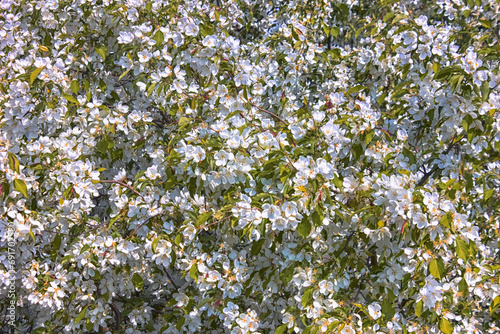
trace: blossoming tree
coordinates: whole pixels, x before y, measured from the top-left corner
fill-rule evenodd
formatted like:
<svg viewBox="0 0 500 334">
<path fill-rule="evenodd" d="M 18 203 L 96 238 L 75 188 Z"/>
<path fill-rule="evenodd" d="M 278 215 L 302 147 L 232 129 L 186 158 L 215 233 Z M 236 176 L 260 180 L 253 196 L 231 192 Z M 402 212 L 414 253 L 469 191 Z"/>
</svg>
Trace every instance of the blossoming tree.
<svg viewBox="0 0 500 334">
<path fill-rule="evenodd" d="M 1 321 L 3 329 L 28 333 L 499 333 L 500 329 L 500 255 L 499 251 L 500 179 L 499 2 L 490 0 L 367 1 L 161 0 L 4 0 L 0 2 L 0 267 Z"/>
</svg>

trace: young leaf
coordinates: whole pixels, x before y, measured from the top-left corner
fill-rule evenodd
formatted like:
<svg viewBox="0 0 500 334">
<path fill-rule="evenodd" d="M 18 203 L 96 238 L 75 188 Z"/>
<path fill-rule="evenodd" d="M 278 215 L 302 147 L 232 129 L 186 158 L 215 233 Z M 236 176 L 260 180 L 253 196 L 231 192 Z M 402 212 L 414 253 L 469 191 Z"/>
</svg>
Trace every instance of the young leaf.
<svg viewBox="0 0 500 334">
<path fill-rule="evenodd" d="M 364 89 L 367 89 L 367 87 L 362 85 L 356 85 L 358 86 L 351 87 L 347 92 L 348 95 L 359 92 L 360 91 Z"/>
<path fill-rule="evenodd" d="M 20 164 L 19 161 L 15 155 L 9 152 L 8 157 L 8 159 L 9 167 L 17 173 L 19 174 L 20 173 L 19 168 Z"/>
<path fill-rule="evenodd" d="M 86 311 L 88 307 L 88 304 L 87 307 L 86 305 L 78 315 L 75 320 L 75 324 L 78 324 L 86 315 Z"/>
<path fill-rule="evenodd" d="M 276 329 L 275 334 L 282 334 L 286 332 L 287 328 L 287 324 L 284 324 L 280 326 Z"/>
<path fill-rule="evenodd" d="M 71 91 L 75 94 L 78 94 L 80 87 L 78 80 L 74 80 L 74 82 L 73 80 L 70 86 Z"/>
<path fill-rule="evenodd" d="M 30 84 L 33 84 L 34 80 L 35 81 L 39 74 L 43 69 L 44 68 L 37 68 L 31 72 L 30 77 Z"/>
<path fill-rule="evenodd" d="M 265 240 L 266 239 L 262 238 L 252 244 L 251 250 L 250 252 L 251 256 L 256 256 L 260 252 L 265 241 Z"/>
<path fill-rule="evenodd" d="M 134 273 L 132 277 L 132 282 L 135 288 L 139 290 L 142 290 L 144 285 L 144 283 L 143 279 L 138 273 Z"/>
<path fill-rule="evenodd" d="M 198 277 L 198 269 L 197 264 L 193 264 L 190 269 L 189 273 L 190 277 L 194 279 L 196 281 Z"/>
<path fill-rule="evenodd" d="M 453 332 L 453 327 L 449 321 L 445 318 L 440 319 L 439 328 L 444 334 L 452 334 Z"/>
<path fill-rule="evenodd" d="M 423 313 L 423 302 L 421 299 L 416 305 L 415 314 L 417 317 L 421 317 L 421 316 Z"/>
<path fill-rule="evenodd" d="M 52 261 L 55 261 L 57 257 L 58 252 L 60 248 L 62 240 L 60 234 L 56 234 L 56 235 L 52 243 L 52 245 L 50 253 Z"/>
<path fill-rule="evenodd" d="M 204 213 L 203 213 L 198 216 L 195 223 L 195 226 L 198 227 L 204 224 L 208 219 L 211 215 L 213 213 L 209 211 Z"/>
<path fill-rule="evenodd" d="M 382 303 L 381 308 L 382 312 L 387 319 L 391 319 L 393 318 L 395 314 L 395 310 L 392 302 L 388 299 L 384 299 L 384 300 Z"/>
<path fill-rule="evenodd" d="M 154 254 L 156 251 L 157 246 L 160 240 L 161 240 L 161 236 L 159 236 L 155 238 L 151 244 L 151 249 Z"/>
<path fill-rule="evenodd" d="M 96 53 L 100 55 L 103 59 L 104 60 L 106 59 L 107 53 L 107 48 L 104 46 L 99 46 L 95 48 Z"/>
<path fill-rule="evenodd" d="M 308 217 L 304 217 L 300 223 L 298 224 L 297 229 L 298 234 L 305 238 L 306 237 L 310 234 L 311 230 L 312 227 Z"/>
<path fill-rule="evenodd" d="M 314 290 L 314 289 L 315 288 L 311 287 L 306 290 L 305 291 L 303 295 L 301 300 L 302 304 L 303 307 L 307 307 L 306 306 L 312 297 Z"/>
<path fill-rule="evenodd" d="M 467 243 L 463 240 L 461 239 L 457 239 L 456 242 L 456 252 L 457 256 L 465 261 L 467 261 L 467 260 L 469 256 L 469 247 Z"/>
<path fill-rule="evenodd" d="M 432 259 L 429 265 L 429 272 L 435 277 L 439 279 L 442 279 L 444 276 L 445 272 L 444 263 L 442 259 L 440 258 L 436 258 Z"/>
<path fill-rule="evenodd" d="M 68 94 L 63 93 L 62 96 L 68 101 L 77 105 L 79 105 L 79 103 L 77 99 L 73 96 Z"/>
<path fill-rule="evenodd" d="M 162 31 L 160 30 L 158 30 L 155 34 L 153 38 L 153 40 L 155 40 L 157 45 L 161 45 L 163 43 L 164 39 L 164 35 Z"/>
<path fill-rule="evenodd" d="M 14 189 L 22 194 L 23 194 L 24 197 L 28 198 L 28 192 L 27 187 L 24 181 L 19 179 L 15 179 L 14 182 Z"/>
</svg>

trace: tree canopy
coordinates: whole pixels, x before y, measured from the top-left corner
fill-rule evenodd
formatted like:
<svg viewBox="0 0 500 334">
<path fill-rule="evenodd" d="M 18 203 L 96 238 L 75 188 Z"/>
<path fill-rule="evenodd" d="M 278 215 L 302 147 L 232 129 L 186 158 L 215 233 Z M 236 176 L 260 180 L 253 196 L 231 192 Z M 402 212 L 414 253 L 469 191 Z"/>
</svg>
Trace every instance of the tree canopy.
<svg viewBox="0 0 500 334">
<path fill-rule="evenodd" d="M 500 225 L 500 145 L 499 2 L 487 0 L 336 1 L 198 0 L 2 0 L 0 4 L 0 306 L 2 327 L 25 333 L 304 333 L 500 333 Z M 15 305 L 15 322 L 9 317 L 9 306 Z"/>
</svg>

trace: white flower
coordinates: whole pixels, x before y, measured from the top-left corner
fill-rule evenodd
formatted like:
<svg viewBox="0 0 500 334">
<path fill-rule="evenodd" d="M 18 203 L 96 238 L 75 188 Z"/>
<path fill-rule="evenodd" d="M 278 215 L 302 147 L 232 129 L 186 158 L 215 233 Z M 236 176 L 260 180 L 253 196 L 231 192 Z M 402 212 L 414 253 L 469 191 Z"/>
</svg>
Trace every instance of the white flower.
<svg viewBox="0 0 500 334">
<path fill-rule="evenodd" d="M 150 179 L 153 180 L 161 177 L 162 176 L 158 173 L 157 166 L 155 165 L 152 166 L 147 168 L 145 175 Z"/>
<path fill-rule="evenodd" d="M 190 241 L 192 241 L 194 238 L 196 234 L 197 230 L 194 226 L 194 225 L 190 223 L 186 225 L 182 232 L 183 236 Z"/>
<path fill-rule="evenodd" d="M 189 36 L 194 36 L 198 35 L 199 30 L 198 26 L 194 23 L 190 23 L 186 26 L 185 30 L 185 34 Z"/>
<path fill-rule="evenodd" d="M 381 306 L 377 303 L 372 303 L 372 304 L 368 306 L 368 311 L 371 317 L 376 320 L 376 319 L 380 318 L 382 314 L 381 311 Z"/>
</svg>

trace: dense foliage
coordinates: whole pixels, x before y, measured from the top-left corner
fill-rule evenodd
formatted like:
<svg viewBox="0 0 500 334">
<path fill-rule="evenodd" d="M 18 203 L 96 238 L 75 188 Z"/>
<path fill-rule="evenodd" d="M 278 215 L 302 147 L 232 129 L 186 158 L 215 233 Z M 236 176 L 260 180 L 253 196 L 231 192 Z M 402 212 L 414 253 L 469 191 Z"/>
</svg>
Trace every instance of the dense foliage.
<svg viewBox="0 0 500 334">
<path fill-rule="evenodd" d="M 15 329 L 22 333 L 437 333 L 498 333 L 500 324 L 500 226 L 500 143 L 499 2 L 491 0 L 338 1 L 196 0 L 1 0 L 0 5 L 0 269 L 1 323 L 4 330 Z M 15 321 L 8 317 L 11 302 L 16 305 Z"/>
</svg>

